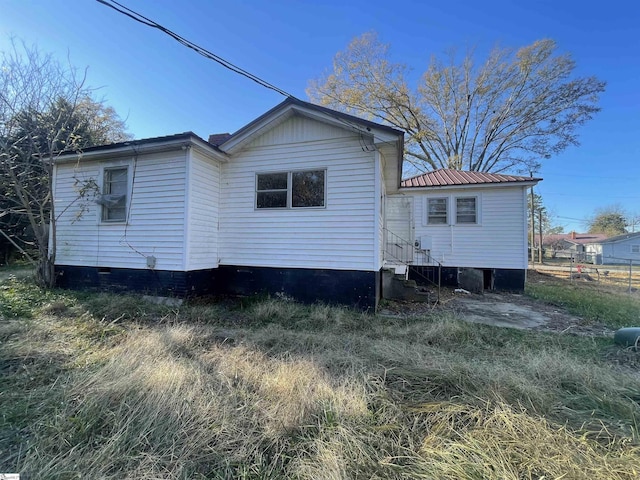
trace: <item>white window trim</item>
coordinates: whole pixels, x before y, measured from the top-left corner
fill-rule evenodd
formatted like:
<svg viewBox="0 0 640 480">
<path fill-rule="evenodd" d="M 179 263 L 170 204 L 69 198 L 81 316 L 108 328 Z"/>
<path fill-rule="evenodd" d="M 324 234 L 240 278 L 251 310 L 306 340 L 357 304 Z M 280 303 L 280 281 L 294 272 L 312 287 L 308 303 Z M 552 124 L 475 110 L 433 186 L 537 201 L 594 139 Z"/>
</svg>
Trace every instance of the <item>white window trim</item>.
<svg viewBox="0 0 640 480">
<path fill-rule="evenodd" d="M 129 222 L 130 210 L 130 205 L 132 193 L 132 175 L 132 162 L 129 160 L 122 160 L 122 161 L 103 163 L 100 167 L 97 182 L 101 194 L 104 188 L 105 172 L 106 170 L 122 168 L 127 168 L 127 190 L 125 208 L 125 220 L 103 220 L 103 206 L 97 203 L 97 224 L 102 226 L 119 225 L 124 225 Z"/>
<path fill-rule="evenodd" d="M 328 168 L 304 168 L 306 169 L 286 170 L 281 170 L 257 172 L 255 174 L 254 201 L 254 210 L 259 211 L 308 210 L 319 210 L 326 209 L 328 201 L 327 196 L 328 174 Z M 320 171 L 324 172 L 324 194 L 323 206 L 295 207 L 292 206 L 293 174 L 303 172 L 309 172 L 312 171 Z M 258 175 L 278 174 L 282 174 L 287 172 L 287 198 L 286 207 L 268 207 L 258 208 Z"/>
<path fill-rule="evenodd" d="M 477 226 L 481 224 L 480 219 L 480 200 L 479 195 L 455 195 L 452 202 L 454 205 L 454 212 L 452 212 L 452 223 L 459 226 Z M 475 198 L 475 222 L 458 222 L 458 212 L 457 199 L 465 199 L 468 198 Z"/>
<path fill-rule="evenodd" d="M 462 194 L 450 194 L 442 195 L 432 194 L 425 197 L 423 204 L 423 214 L 422 216 L 423 226 L 433 228 L 448 226 L 457 226 L 467 228 L 482 226 L 482 197 L 480 193 L 466 195 Z M 476 223 L 457 223 L 457 198 L 476 198 Z M 429 204 L 429 200 L 433 200 L 435 199 L 446 199 L 447 205 L 447 222 L 442 224 L 433 223 L 429 223 L 429 214 L 428 210 Z"/>
<path fill-rule="evenodd" d="M 425 198 L 425 206 L 424 225 L 432 227 L 445 226 L 450 225 L 450 204 L 451 202 L 449 196 L 430 196 Z M 443 199 L 445 200 L 446 208 L 446 214 L 445 223 L 429 223 L 429 200 L 441 200 Z"/>
</svg>

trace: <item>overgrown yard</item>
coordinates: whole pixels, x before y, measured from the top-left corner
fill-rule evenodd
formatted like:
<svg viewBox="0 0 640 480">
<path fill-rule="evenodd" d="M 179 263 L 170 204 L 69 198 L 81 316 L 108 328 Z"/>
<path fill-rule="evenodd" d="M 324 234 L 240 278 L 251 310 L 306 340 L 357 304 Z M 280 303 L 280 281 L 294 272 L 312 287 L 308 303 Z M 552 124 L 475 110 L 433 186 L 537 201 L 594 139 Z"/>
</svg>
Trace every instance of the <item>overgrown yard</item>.
<svg viewBox="0 0 640 480">
<path fill-rule="evenodd" d="M 640 379 L 636 353 L 615 348 L 609 338 L 514 330 L 467 323 L 442 309 L 411 317 L 371 316 L 332 306 L 305 306 L 276 299 L 194 301 L 178 308 L 154 305 L 132 296 L 61 291 L 44 292 L 25 280 L 9 279 L 0 284 L 0 409 L 0 472 L 21 472 L 35 479 L 72 479 L 323 478 L 536 479 L 547 478 L 630 479 L 639 477 Z M 598 321 L 614 327 L 638 322 L 639 304 L 627 312 L 595 314 Z M 536 287 L 529 292 L 547 302 L 550 293 Z"/>
</svg>

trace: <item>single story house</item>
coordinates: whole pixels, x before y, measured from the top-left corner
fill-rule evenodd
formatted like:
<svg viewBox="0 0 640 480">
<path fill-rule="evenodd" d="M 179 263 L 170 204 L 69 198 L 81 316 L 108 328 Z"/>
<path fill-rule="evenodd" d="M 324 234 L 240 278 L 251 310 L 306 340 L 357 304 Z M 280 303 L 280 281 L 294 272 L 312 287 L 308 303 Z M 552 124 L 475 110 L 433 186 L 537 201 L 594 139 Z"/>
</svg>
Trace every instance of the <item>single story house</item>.
<svg viewBox="0 0 640 480">
<path fill-rule="evenodd" d="M 384 270 L 407 275 L 403 265 L 434 265 L 439 261 L 455 278 L 459 268 L 473 267 L 491 271 L 492 287 L 518 289 L 524 288 L 527 243 L 525 187 L 534 184 L 538 179 L 487 174 L 434 172 L 402 182 L 404 132 L 290 97 L 233 134 L 212 135 L 208 142 L 191 132 L 94 147 L 58 157 L 54 169 L 54 192 L 57 284 L 67 288 L 92 287 L 144 291 L 181 296 L 210 293 L 250 294 L 263 291 L 310 302 L 320 300 L 374 310 L 381 296 Z M 398 246 L 405 251 L 397 256 Z"/>
<path fill-rule="evenodd" d="M 586 251 L 590 258 L 593 258 L 593 263 L 600 265 L 605 264 L 625 264 L 640 265 L 640 232 L 634 233 L 627 233 L 595 242 L 586 245 Z"/>
<path fill-rule="evenodd" d="M 565 234 L 555 234 L 543 235 L 542 241 L 542 245 L 546 255 L 552 258 L 572 258 L 577 261 L 592 261 L 591 254 L 594 252 L 588 251 L 588 245 L 602 241 L 608 238 L 607 234 L 595 233 L 578 233 L 573 231 Z M 536 236 L 537 241 L 540 236 Z"/>
<path fill-rule="evenodd" d="M 463 274 L 476 270 L 484 289 L 511 290 L 523 290 L 528 266 L 527 194 L 527 189 L 538 182 L 538 178 L 479 172 L 440 169 L 403 180 L 397 193 L 387 196 L 387 221 L 398 234 L 415 240 L 415 244 L 433 260 L 442 266 L 442 277 L 445 284 L 454 285 L 459 283 Z"/>
</svg>

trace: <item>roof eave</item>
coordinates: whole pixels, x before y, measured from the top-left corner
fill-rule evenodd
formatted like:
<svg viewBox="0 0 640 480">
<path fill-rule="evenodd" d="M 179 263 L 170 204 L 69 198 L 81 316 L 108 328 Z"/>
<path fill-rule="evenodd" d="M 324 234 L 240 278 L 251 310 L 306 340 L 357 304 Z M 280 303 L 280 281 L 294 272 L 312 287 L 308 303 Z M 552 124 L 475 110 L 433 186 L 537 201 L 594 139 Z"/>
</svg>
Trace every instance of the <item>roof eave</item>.
<svg viewBox="0 0 640 480">
<path fill-rule="evenodd" d="M 206 155 L 212 156 L 220 161 L 224 162 L 228 161 L 228 157 L 225 152 L 220 151 L 195 135 L 191 135 L 169 140 L 153 142 L 136 143 L 136 141 L 132 141 L 121 144 L 114 144 L 113 148 L 103 148 L 95 150 L 83 151 L 78 151 L 71 153 L 67 153 L 59 156 L 53 161 L 57 164 L 72 162 L 80 160 L 100 160 L 121 157 L 125 155 L 135 155 L 156 153 L 184 149 L 189 148 L 193 148 Z"/>
<path fill-rule="evenodd" d="M 537 185 L 538 181 L 520 181 L 518 182 L 504 182 L 482 183 L 456 184 L 431 186 L 404 187 L 402 186 L 398 189 L 401 191 L 426 191 L 448 189 L 459 189 L 490 188 L 519 187 L 528 187 Z"/>
</svg>

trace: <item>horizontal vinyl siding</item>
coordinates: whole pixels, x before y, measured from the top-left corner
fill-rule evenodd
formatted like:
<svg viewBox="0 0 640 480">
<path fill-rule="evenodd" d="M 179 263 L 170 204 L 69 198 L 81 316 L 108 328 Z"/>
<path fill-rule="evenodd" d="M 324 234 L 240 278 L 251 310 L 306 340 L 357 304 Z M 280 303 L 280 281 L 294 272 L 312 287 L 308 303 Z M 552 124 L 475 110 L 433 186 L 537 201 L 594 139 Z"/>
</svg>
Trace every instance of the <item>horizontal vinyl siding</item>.
<svg viewBox="0 0 640 480">
<path fill-rule="evenodd" d="M 75 164 L 57 165 L 55 200 L 56 212 L 60 215 L 57 226 L 57 253 L 56 264 L 63 265 L 126 268 L 146 268 L 146 256 L 155 256 L 157 270 L 182 270 L 184 262 L 184 224 L 185 152 L 179 151 L 140 156 L 135 163 L 131 157 L 101 163 L 97 161 Z M 130 181 L 134 183 L 129 193 L 129 221 L 127 226 L 121 223 L 109 224 L 100 222 L 100 207 L 91 199 L 78 202 L 74 185 L 76 177 L 81 183 L 93 178 L 101 188 L 100 173 L 102 168 L 115 164 L 128 165 Z M 83 204 L 87 209 L 81 216 L 76 218 Z"/>
<path fill-rule="evenodd" d="M 189 174 L 190 179 L 189 186 L 189 219 L 188 226 L 189 232 L 187 237 L 189 243 L 187 263 L 187 270 L 194 270 L 218 267 L 218 229 L 220 174 L 219 161 L 208 158 L 198 152 L 192 150 Z"/>
<path fill-rule="evenodd" d="M 602 244 L 603 264 L 624 264 L 629 265 L 630 260 L 634 266 L 640 263 L 640 253 L 631 253 L 631 245 L 640 245 L 640 238 L 633 238 L 613 243 L 608 243 Z"/>
<path fill-rule="evenodd" d="M 220 226 L 220 263 L 228 265 L 294 268 L 310 268 L 356 270 L 373 270 L 375 261 L 374 247 L 375 215 L 374 151 L 363 151 L 359 137 L 355 136 L 291 143 L 282 140 L 292 129 L 286 122 L 272 131 L 271 138 L 281 138 L 281 144 L 268 146 L 261 140 L 237 155 L 222 167 Z M 326 208 L 314 209 L 255 209 L 255 173 L 300 170 L 305 169 L 326 169 Z M 316 121 L 304 120 L 310 124 L 299 130 L 311 132 Z"/>
<path fill-rule="evenodd" d="M 527 268 L 525 224 L 525 198 L 522 187 L 493 188 L 454 190 L 438 190 L 431 194 L 413 194 L 415 238 L 419 238 L 424 235 L 430 236 L 432 244 L 431 255 L 445 266 L 459 267 L 502 268 L 522 269 Z M 478 200 L 480 223 L 476 225 L 455 225 L 455 198 L 462 196 L 477 196 Z M 449 221 L 453 225 L 427 226 L 425 213 L 426 199 L 428 197 L 449 197 Z"/>
</svg>

